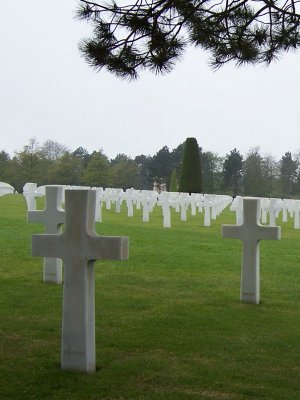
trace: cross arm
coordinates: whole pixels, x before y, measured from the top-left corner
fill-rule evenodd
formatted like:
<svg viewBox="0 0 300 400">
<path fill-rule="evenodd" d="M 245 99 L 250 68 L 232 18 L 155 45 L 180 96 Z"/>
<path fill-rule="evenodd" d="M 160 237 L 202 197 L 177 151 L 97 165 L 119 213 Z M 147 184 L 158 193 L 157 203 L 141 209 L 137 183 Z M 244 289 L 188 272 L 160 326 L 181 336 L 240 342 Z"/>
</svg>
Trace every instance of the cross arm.
<svg viewBox="0 0 300 400">
<path fill-rule="evenodd" d="M 241 239 L 241 227 L 243 226 L 237 225 L 228 225 L 224 224 L 226 225 L 222 225 L 222 238 L 228 238 L 237 239 Z"/>
<path fill-rule="evenodd" d="M 43 234 L 39 235 L 32 235 L 32 256 L 42 257 L 57 258 L 63 258 L 62 245 L 61 247 L 63 235 L 53 234 Z"/>
<path fill-rule="evenodd" d="M 129 258 L 129 237 L 104 237 L 94 236 L 88 241 L 88 245 L 89 249 L 87 251 L 90 260 L 102 259 L 125 260 Z"/>
<path fill-rule="evenodd" d="M 30 212 L 30 209 L 27 213 L 27 222 L 34 223 L 38 222 L 37 223 L 41 222 L 42 224 L 44 215 L 44 210 L 39 211 L 35 210 L 33 211 L 32 209 Z"/>
<path fill-rule="evenodd" d="M 268 227 L 261 225 L 260 225 L 257 227 L 258 231 L 258 240 L 280 240 L 281 238 L 281 227 Z"/>
</svg>

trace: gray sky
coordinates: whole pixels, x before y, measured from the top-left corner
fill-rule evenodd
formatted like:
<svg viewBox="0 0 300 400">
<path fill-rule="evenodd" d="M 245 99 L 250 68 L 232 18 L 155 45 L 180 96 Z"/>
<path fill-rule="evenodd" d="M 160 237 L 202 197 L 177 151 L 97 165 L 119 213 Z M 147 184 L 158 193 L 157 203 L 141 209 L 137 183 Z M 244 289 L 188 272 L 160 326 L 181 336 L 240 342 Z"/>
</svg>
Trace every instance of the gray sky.
<svg viewBox="0 0 300 400">
<path fill-rule="evenodd" d="M 90 30 L 86 23 L 73 19 L 77 0 L 16 0 L 1 2 L 0 33 L 1 62 L 0 69 L 0 124 L 1 140 L 0 149 L 11 153 L 21 150 L 31 137 L 36 137 L 40 144 L 49 139 L 59 142 L 74 150 L 81 145 L 89 151 L 102 149 L 110 159 L 122 152 L 132 157 L 140 154 L 153 155 L 166 144 L 171 150 L 190 137 L 196 137 L 203 150 L 215 152 L 223 156 L 235 147 L 245 155 L 251 148 L 259 146 L 263 155 L 271 154 L 278 160 L 287 151 L 294 153 L 300 149 L 300 114 L 299 75 L 300 53 L 286 54 L 276 63 L 268 67 L 258 66 L 237 68 L 232 64 L 214 73 L 208 65 L 208 55 L 201 50 L 191 49 L 169 75 L 158 77 L 149 73 L 143 73 L 138 81 L 130 82 L 124 81 L 104 71 L 97 73 L 85 63 L 78 50 L 78 43 Z"/>
</svg>

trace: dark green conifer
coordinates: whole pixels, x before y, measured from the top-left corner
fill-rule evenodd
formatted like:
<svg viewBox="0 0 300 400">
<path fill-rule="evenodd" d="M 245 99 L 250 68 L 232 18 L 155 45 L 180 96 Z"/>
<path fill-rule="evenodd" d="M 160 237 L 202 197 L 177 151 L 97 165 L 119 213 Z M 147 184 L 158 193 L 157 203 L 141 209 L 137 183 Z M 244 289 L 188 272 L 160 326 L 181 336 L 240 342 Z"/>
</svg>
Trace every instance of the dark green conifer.
<svg viewBox="0 0 300 400">
<path fill-rule="evenodd" d="M 198 144 L 196 138 L 187 138 L 185 144 L 184 148 L 182 166 L 180 179 L 179 186 L 179 192 L 194 193 L 202 193 L 202 172 L 201 165 L 200 152 Z"/>
</svg>

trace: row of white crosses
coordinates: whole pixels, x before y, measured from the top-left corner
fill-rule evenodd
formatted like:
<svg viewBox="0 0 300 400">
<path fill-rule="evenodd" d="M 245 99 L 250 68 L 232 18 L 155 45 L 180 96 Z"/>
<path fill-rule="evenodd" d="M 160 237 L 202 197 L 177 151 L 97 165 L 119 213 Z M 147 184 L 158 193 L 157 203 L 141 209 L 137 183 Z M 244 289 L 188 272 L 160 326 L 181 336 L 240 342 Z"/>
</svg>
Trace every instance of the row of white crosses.
<svg viewBox="0 0 300 400">
<path fill-rule="evenodd" d="M 149 222 L 151 213 L 156 205 L 162 206 L 163 222 L 163 226 L 167 228 L 171 227 L 171 209 L 173 208 L 180 213 L 181 221 L 187 221 L 187 212 L 190 207 L 191 215 L 195 216 L 197 212 L 204 212 L 204 221 L 203 225 L 207 227 L 211 226 L 211 220 L 214 220 L 233 199 L 229 196 L 202 194 L 194 194 L 171 192 L 164 192 L 160 193 L 150 190 L 141 190 L 127 189 L 124 193 L 123 189 L 113 188 L 92 188 L 96 193 L 96 199 L 95 222 L 102 222 L 102 205 L 106 204 L 106 209 L 111 210 L 113 203 L 118 214 L 120 212 L 122 203 L 125 202 L 127 207 L 127 213 L 128 217 L 133 217 L 134 211 L 134 206 L 137 210 L 142 208 L 142 218 L 143 222 Z M 23 193 L 26 198 L 28 211 L 32 211 L 36 210 L 36 198 L 45 195 L 46 186 L 38 188 L 36 183 L 27 183 L 23 189 Z M 92 189 L 89 187 L 65 186 L 63 188 L 62 200 L 64 203 L 64 191 L 69 189 L 76 190 L 82 189 L 87 190 Z"/>
<path fill-rule="evenodd" d="M 229 196 L 204 194 L 196 194 L 164 192 L 160 193 L 148 190 L 141 190 L 128 189 L 124 192 L 122 188 L 92 188 L 96 193 L 96 200 L 95 221 L 102 222 L 102 204 L 106 203 L 106 209 L 111 209 L 111 205 L 114 204 L 116 212 L 120 212 L 122 203 L 126 203 L 128 217 L 132 217 L 134 212 L 134 206 L 139 210 L 142 206 L 143 211 L 142 216 L 143 222 L 149 222 L 150 215 L 156 205 L 161 206 L 163 215 L 163 227 L 171 227 L 171 215 L 170 211 L 173 207 L 180 215 L 182 221 L 187 221 L 187 210 L 191 207 L 191 215 L 196 215 L 196 210 L 204 213 L 204 220 L 203 225 L 207 227 L 211 226 L 211 220 L 214 220 L 233 199 Z M 300 200 L 272 198 L 261 198 L 261 222 L 265 224 L 269 215 L 269 226 L 276 226 L 276 220 L 282 211 L 282 222 L 287 222 L 288 215 L 294 219 L 294 229 L 300 229 Z M 45 195 L 45 186 L 37 187 L 37 183 L 26 183 L 23 189 L 23 193 L 26 198 L 27 206 L 28 210 L 36 210 L 36 198 Z M 236 223 L 240 223 L 243 210 L 242 205 L 242 197 L 238 196 L 232 202 L 230 209 L 236 212 Z M 63 186 L 63 202 L 64 200 L 64 190 L 71 189 L 83 189 L 88 191 L 91 187 Z"/>
<path fill-rule="evenodd" d="M 276 221 L 281 213 L 282 215 L 281 219 L 284 223 L 288 221 L 288 214 L 294 221 L 294 229 L 300 229 L 300 200 L 287 199 L 271 198 L 261 198 L 261 221 L 264 225 L 268 222 L 269 226 L 276 226 Z M 243 197 L 237 196 L 233 201 L 230 207 L 231 211 L 236 212 L 236 221 L 238 225 L 242 219 L 243 211 Z"/>
</svg>

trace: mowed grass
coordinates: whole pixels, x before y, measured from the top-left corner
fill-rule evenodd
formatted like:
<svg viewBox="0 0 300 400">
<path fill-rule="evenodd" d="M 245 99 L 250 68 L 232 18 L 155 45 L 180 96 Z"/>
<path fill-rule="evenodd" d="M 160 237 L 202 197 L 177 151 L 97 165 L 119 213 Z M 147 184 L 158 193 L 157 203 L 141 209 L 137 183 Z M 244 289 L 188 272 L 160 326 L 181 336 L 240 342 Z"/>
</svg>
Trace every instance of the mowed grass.
<svg viewBox="0 0 300 400">
<path fill-rule="evenodd" d="M 149 223 L 143 223 L 141 211 L 136 210 L 133 218 L 127 218 L 125 205 L 121 214 L 103 209 L 103 222 L 97 225 L 97 233 L 105 235 L 125 235 L 130 237 L 130 257 L 128 261 L 99 261 L 95 262 L 96 290 L 96 342 L 97 372 L 90 374 L 60 371 L 61 314 L 63 285 L 42 284 L 42 258 L 31 258 L 31 234 L 44 232 L 41 224 L 27 224 L 25 198 L 21 195 L 0 197 L 1 336 L 0 399 L 106 400 L 207 399 L 242 399 L 295 400 L 300 398 L 300 231 L 292 229 L 292 220 L 282 225 L 282 241 L 261 241 L 261 305 L 242 304 L 239 300 L 241 255 L 241 241 L 221 238 L 221 224 L 235 222 L 235 216 L 227 208 L 210 227 L 203 227 L 203 215 L 188 216 L 188 221 L 181 223 L 179 214 L 172 212 L 172 229 L 163 228 L 161 208 L 156 206 Z M 39 198 L 39 208 L 44 206 Z"/>
</svg>

